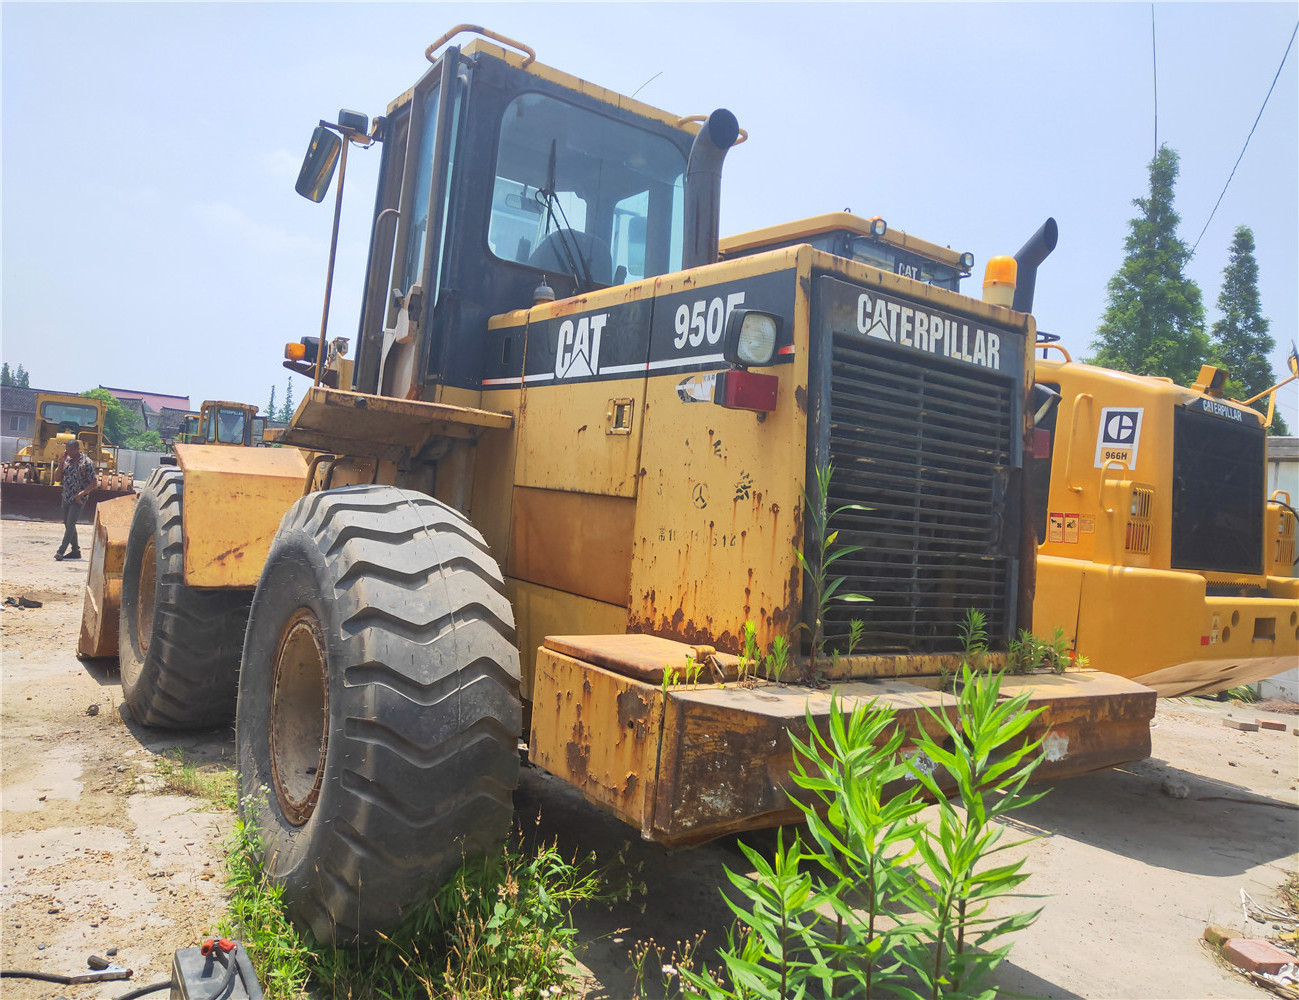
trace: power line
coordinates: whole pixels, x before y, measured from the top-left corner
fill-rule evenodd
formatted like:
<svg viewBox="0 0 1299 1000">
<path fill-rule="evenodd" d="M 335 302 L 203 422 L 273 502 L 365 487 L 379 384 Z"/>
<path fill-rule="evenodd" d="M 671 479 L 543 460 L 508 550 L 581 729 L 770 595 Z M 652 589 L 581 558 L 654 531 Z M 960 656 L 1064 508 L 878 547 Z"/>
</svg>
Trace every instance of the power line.
<svg viewBox="0 0 1299 1000">
<path fill-rule="evenodd" d="M 1251 128 L 1240 153 L 1210 215 L 1196 241 L 1192 249 L 1190 257 L 1194 257 L 1196 250 L 1223 199 L 1259 122 L 1294 43 L 1296 35 L 1299 31 L 1299 23 L 1296 23 L 1283 57 L 1258 114 Z"/>
<path fill-rule="evenodd" d="M 1152 66 L 1154 113 L 1154 154 L 1157 158 L 1159 148 L 1158 139 L 1158 112 L 1157 79 L 1156 41 L 1155 28 L 1155 6 L 1152 2 L 1151 7 Z"/>
</svg>

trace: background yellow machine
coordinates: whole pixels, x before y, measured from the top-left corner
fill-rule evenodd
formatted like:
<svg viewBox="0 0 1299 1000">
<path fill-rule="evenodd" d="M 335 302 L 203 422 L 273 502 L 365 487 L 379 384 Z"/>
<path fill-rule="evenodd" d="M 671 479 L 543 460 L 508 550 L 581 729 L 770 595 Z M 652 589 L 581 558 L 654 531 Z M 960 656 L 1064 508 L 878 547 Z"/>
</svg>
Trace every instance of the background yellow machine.
<svg viewBox="0 0 1299 1000">
<path fill-rule="evenodd" d="M 176 727 L 221 724 L 235 711 L 242 807 L 264 840 L 266 871 L 283 885 L 292 914 L 324 941 L 380 930 L 472 852 L 493 847 L 508 829 L 521 733 L 531 758 L 651 838 L 670 845 L 788 821 L 789 734 L 829 715 L 830 692 L 891 702 L 913 734 L 944 699 L 939 676 L 959 663 L 965 610 L 985 613 L 997 664 L 1018 629 L 1030 626 L 1035 543 L 1024 463 L 1031 437 L 1033 272 L 1056 242 L 1053 221 L 1022 249 L 1014 309 L 958 293 L 972 260 L 844 213 L 774 228 L 717 244 L 721 162 L 741 133 L 729 111 L 682 119 L 538 64 L 530 50 L 504 38 L 441 50 L 463 25 L 428 47 L 429 72 L 373 123 L 351 111 L 316 129 L 297 190 L 319 201 L 338 172 L 335 233 L 349 148 L 383 147 L 356 362 L 322 337 L 287 345 L 287 364 L 314 377 L 276 450 L 177 445 L 177 467 L 157 471 L 136 505 L 121 560 L 120 657 L 124 700 L 141 723 Z M 1147 755 L 1154 691 L 1118 677 L 1073 671 L 1006 680 L 1044 710 L 1026 737 L 1054 736 L 1040 776 L 1059 777 Z M 827 467 L 836 544 L 862 546 L 833 565 L 870 604 L 821 606 L 797 559 L 821 550 L 805 495 Z M 782 683 L 757 681 L 751 653 L 771 651 L 791 643 Z"/>
<path fill-rule="evenodd" d="M 36 518 L 60 519 L 62 462 L 66 442 L 74 438 L 79 440 L 82 450 L 95 464 L 99 480 L 83 511 L 83 519 L 89 519 L 100 501 L 133 492 L 132 476 L 117 471 L 117 449 L 108 443 L 104 430 L 106 407 L 104 401 L 72 394 L 38 393 L 35 426 L 30 441 L 16 452 L 12 461 L 0 467 L 0 501 L 8 512 Z"/>
<path fill-rule="evenodd" d="M 257 416 L 257 407 L 253 405 L 226 401 L 204 401 L 199 414 L 186 417 L 176 438 L 177 443 L 202 443 L 249 447 L 262 446 L 266 420 Z"/>
<path fill-rule="evenodd" d="M 1165 696 L 1212 693 L 1292 669 L 1299 657 L 1299 580 L 1294 579 L 1295 515 L 1288 496 L 1266 496 L 1266 418 L 1244 404 L 1221 398 L 1226 373 L 1206 365 L 1194 387 L 1178 386 L 1165 379 L 1139 377 L 1074 362 L 1058 345 L 1051 345 L 1063 357 L 1037 361 L 1037 380 L 1061 395 L 1058 407 L 1045 413 L 1037 431 L 1040 460 L 1034 463 L 1035 527 L 1040 541 L 1035 621 L 1039 633 L 1057 628 L 1099 668 L 1138 680 Z"/>
</svg>

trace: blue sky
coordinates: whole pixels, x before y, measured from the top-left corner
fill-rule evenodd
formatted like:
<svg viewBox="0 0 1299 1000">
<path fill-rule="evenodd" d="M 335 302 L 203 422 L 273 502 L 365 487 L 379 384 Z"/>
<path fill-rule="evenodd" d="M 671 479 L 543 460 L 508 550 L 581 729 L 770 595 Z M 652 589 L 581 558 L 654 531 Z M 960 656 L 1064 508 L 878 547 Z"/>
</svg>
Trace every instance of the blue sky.
<svg viewBox="0 0 1299 1000">
<path fill-rule="evenodd" d="M 265 404 L 272 383 L 283 396 L 282 344 L 318 331 L 332 204 L 309 204 L 291 189 L 312 126 L 344 106 L 375 115 L 425 71 L 424 47 L 452 24 L 478 22 L 531 44 L 543 62 L 620 91 L 683 115 L 729 106 L 752 137 L 728 157 L 723 184 L 722 232 L 731 233 L 842 208 L 976 255 L 975 294 L 988 256 L 1013 252 L 1049 214 L 1060 222 L 1060 245 L 1038 275 L 1038 326 L 1059 333 L 1076 356 L 1087 351 L 1153 149 L 1149 4 L 540 4 L 3 4 L 2 35 L 3 358 L 26 366 L 34 384 L 79 390 L 99 383 Z M 1177 200 L 1183 239 L 1194 243 L 1227 177 L 1299 18 L 1299 4 L 1158 4 L 1159 137 L 1182 155 Z M 1299 319 L 1299 88 L 1293 51 L 1247 153 L 1188 271 L 1203 291 L 1210 323 L 1234 226 L 1247 223 L 1255 231 L 1263 308 L 1272 323 L 1278 373 Z M 330 328 L 333 335 L 355 335 L 377 154 L 351 157 Z M 1292 384 L 1282 397 L 1290 419 L 1299 396 Z"/>
</svg>

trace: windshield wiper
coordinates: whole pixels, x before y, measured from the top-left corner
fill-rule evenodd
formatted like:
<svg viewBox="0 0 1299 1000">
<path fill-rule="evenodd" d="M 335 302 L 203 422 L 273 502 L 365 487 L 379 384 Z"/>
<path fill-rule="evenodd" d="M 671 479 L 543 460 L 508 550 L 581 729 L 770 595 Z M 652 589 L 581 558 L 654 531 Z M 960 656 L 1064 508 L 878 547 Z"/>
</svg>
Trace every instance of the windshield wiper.
<svg viewBox="0 0 1299 1000">
<path fill-rule="evenodd" d="M 546 236 L 550 235 L 552 222 L 556 227 L 554 232 L 558 237 L 571 274 L 579 286 L 578 291 L 589 291 L 596 287 L 589 263 L 583 255 L 575 233 L 569 223 L 556 191 L 556 140 L 552 139 L 548 161 L 546 186 L 538 191 L 538 198 L 546 212 L 545 229 Z M 559 221 L 555 220 L 558 211 Z"/>
</svg>

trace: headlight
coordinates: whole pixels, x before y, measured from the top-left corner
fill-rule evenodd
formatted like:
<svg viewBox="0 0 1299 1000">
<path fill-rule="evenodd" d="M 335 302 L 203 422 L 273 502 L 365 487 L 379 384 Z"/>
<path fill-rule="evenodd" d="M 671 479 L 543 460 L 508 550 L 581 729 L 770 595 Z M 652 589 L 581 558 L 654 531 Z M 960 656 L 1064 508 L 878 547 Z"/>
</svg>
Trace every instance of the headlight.
<svg viewBox="0 0 1299 1000">
<path fill-rule="evenodd" d="M 870 233 L 877 238 L 883 237 L 887 230 L 887 223 L 880 217 L 873 217 L 869 222 Z"/>
<path fill-rule="evenodd" d="M 772 314 L 744 309 L 734 309 L 728 319 L 723 345 L 723 355 L 728 362 L 744 367 L 763 367 L 771 364 L 774 358 L 781 327 L 781 317 Z"/>
</svg>

